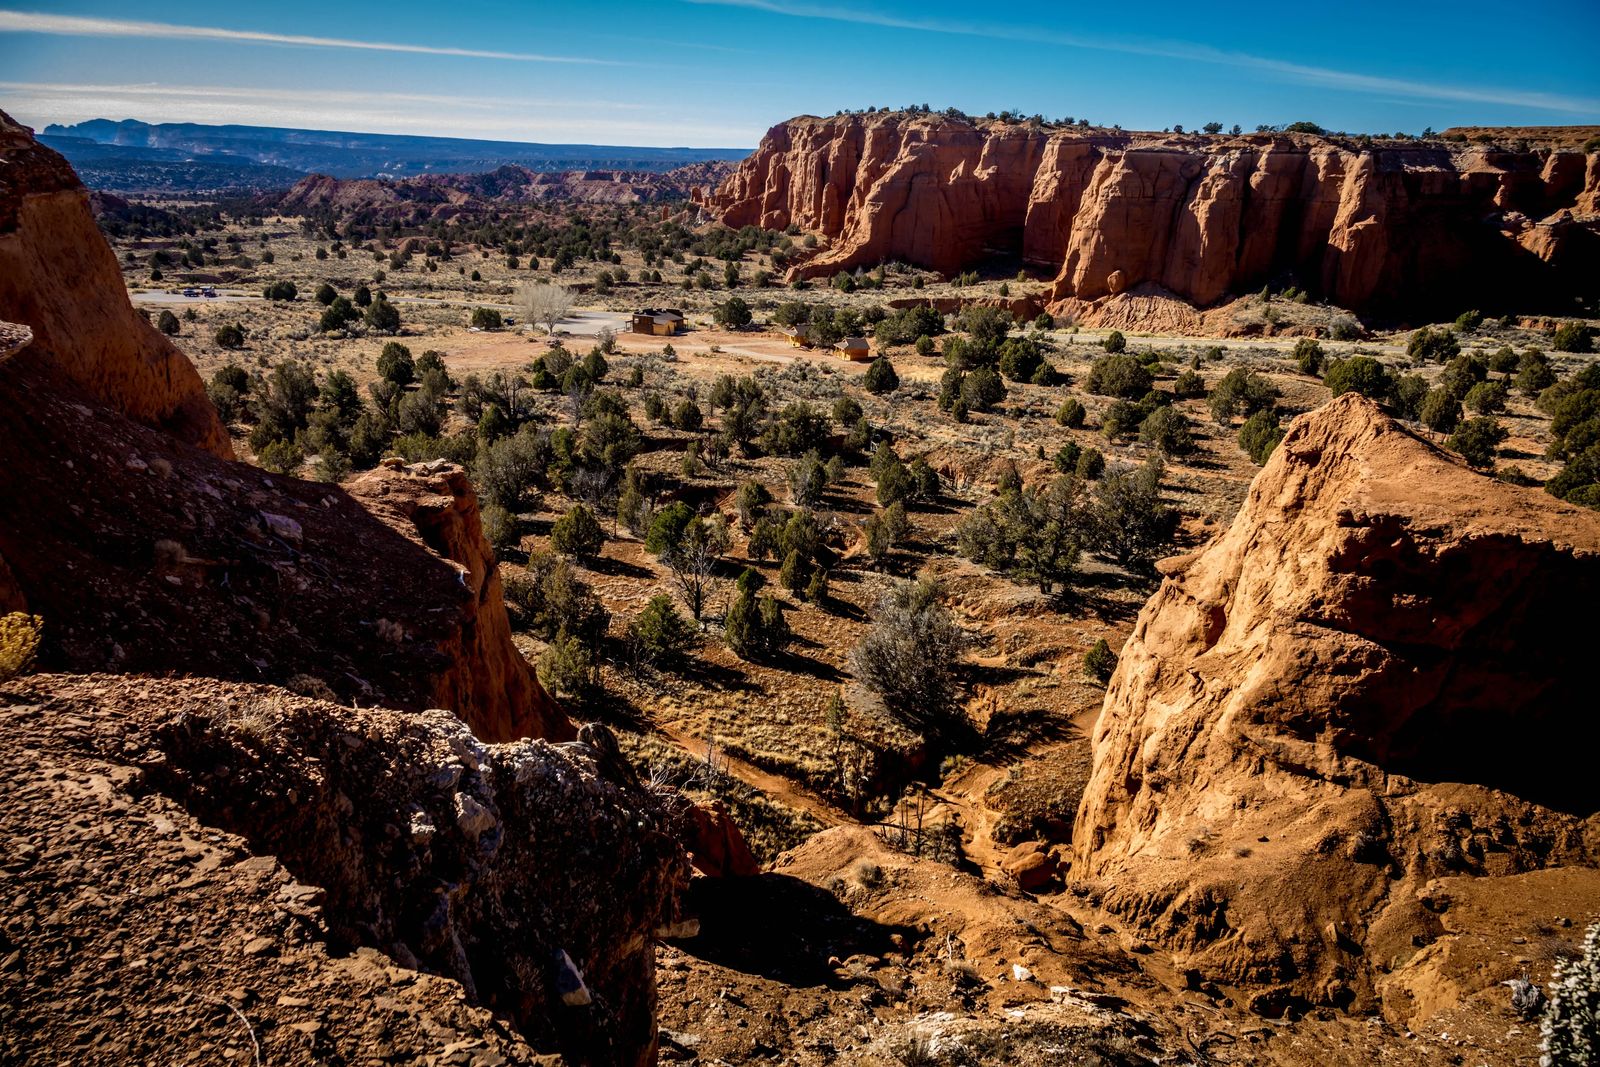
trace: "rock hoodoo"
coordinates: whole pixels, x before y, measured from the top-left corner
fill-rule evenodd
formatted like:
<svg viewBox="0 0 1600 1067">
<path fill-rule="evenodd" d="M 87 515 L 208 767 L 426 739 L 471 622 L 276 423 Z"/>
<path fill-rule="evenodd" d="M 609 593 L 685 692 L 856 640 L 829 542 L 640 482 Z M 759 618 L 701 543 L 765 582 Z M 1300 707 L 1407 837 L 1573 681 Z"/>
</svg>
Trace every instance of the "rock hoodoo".
<svg viewBox="0 0 1600 1067">
<path fill-rule="evenodd" d="M 1551 304 L 1592 288 L 1600 270 L 1600 155 L 1561 145 L 1534 148 L 1393 141 L 1360 144 L 1354 139 L 1282 133 L 1212 138 L 1099 130 L 1037 130 L 1021 124 L 970 123 L 933 115 L 880 114 L 798 118 L 779 125 L 702 204 L 726 224 L 813 230 L 829 242 L 793 266 L 792 275 L 815 277 L 898 259 L 950 274 L 1000 251 L 1056 272 L 1052 300 L 1093 300 L 1146 286 L 1202 307 L 1289 277 L 1338 305 L 1411 316 L 1436 305 L 1454 315 L 1474 301 L 1489 309 L 1515 301 Z"/>
<path fill-rule="evenodd" d="M 1305 1003 L 1371 1005 L 1384 974 L 1404 965 L 1442 932 L 1436 880 L 1511 877 L 1562 865 L 1585 870 L 1600 891 L 1600 789 L 1592 770 L 1598 740 L 1590 680 L 1580 668 L 1591 641 L 1571 609 L 1600 597 L 1600 522 L 1589 512 L 1472 472 L 1386 417 L 1368 400 L 1348 393 L 1293 423 L 1227 534 L 1194 555 L 1163 562 L 1164 583 L 1143 610 L 1123 652 L 1094 735 L 1095 767 L 1076 821 L 1072 877 L 1205 979 L 1251 987 L 1263 1012 Z"/>
</svg>

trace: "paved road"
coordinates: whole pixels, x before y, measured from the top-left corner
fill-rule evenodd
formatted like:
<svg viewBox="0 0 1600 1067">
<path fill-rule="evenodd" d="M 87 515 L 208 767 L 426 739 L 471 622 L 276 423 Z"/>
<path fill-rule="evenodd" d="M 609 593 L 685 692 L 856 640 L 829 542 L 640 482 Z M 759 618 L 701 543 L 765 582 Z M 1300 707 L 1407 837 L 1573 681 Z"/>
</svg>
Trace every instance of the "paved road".
<svg viewBox="0 0 1600 1067">
<path fill-rule="evenodd" d="M 264 300 L 262 296 L 250 294 L 240 290 L 217 290 L 216 297 L 188 297 L 183 295 L 181 291 L 175 292 L 155 290 L 132 290 L 130 296 L 134 303 L 149 305 L 196 305 L 226 303 L 258 302 Z"/>
</svg>

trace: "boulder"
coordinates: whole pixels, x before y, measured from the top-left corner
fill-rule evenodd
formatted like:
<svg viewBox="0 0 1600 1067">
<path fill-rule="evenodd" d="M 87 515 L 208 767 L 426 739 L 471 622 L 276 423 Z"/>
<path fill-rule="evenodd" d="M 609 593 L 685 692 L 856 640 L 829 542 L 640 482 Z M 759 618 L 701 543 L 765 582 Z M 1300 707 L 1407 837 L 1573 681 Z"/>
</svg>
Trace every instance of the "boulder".
<svg viewBox="0 0 1600 1067">
<path fill-rule="evenodd" d="M 1001 869 L 1018 883 L 1018 887 L 1028 892 L 1038 892 L 1057 880 L 1060 869 L 1056 857 L 1042 841 L 1028 841 L 1017 845 L 1008 852 L 1001 862 Z"/>
<path fill-rule="evenodd" d="M 673 791 L 667 804 L 674 813 L 678 839 L 688 853 L 695 869 L 707 877 L 752 877 L 763 871 L 723 801 L 698 802 Z"/>
<path fill-rule="evenodd" d="M 95 1041 L 102 1062 L 176 1062 L 234 1026 L 226 1011 L 211 1023 L 209 1002 L 223 995 L 248 1012 L 261 1042 L 263 1063 L 354 1062 L 371 1059 L 380 1039 L 384 1059 L 422 1063 L 460 1040 L 484 1050 L 484 1062 L 533 1062 L 540 1053 L 590 1067 L 644 1067 L 656 1061 L 655 931 L 682 927 L 689 868 L 660 801 L 611 761 L 604 727 L 589 727 L 587 742 L 483 744 L 452 712 L 350 709 L 264 686 L 212 680 L 40 675 L 0 688 L 0 794 L 6 797 L 0 832 L 54 843 L 25 857 L 35 904 L 75 901 L 70 940 L 54 924 L 6 922 L 7 946 L 28 959 L 27 973 L 7 975 L 11 1011 L 0 1016 L 0 1050 Z M 115 1027 L 106 1027 L 98 990 L 108 982 L 130 994 Z M 82 945 L 95 946 L 96 967 L 75 966 Z M 309 1024 L 323 1028 L 315 1050 L 306 1046 Z M 378 988 L 348 988 L 363 974 Z"/>
</svg>

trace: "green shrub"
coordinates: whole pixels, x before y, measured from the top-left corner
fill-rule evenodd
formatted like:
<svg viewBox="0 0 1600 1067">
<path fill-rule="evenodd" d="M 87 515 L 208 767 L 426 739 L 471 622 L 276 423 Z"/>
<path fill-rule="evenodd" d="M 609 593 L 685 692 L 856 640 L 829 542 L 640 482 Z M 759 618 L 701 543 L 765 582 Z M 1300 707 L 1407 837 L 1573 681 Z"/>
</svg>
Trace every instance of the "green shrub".
<svg viewBox="0 0 1600 1067">
<path fill-rule="evenodd" d="M 1541 350 L 1531 348 L 1522 354 L 1518 361 L 1514 384 L 1518 391 L 1527 397 L 1535 397 L 1556 383 L 1557 375 L 1548 358 Z"/>
<path fill-rule="evenodd" d="M 1086 410 L 1083 404 L 1075 399 L 1070 398 L 1063 401 L 1055 415 L 1055 421 L 1060 425 L 1067 428 L 1081 428 L 1084 424 L 1086 417 Z"/>
<path fill-rule="evenodd" d="M 551 530 L 552 545 L 557 551 L 580 560 L 591 558 L 599 552 L 605 541 L 603 528 L 589 508 L 582 504 L 576 504 L 553 523 Z"/>
<path fill-rule="evenodd" d="M 1480 416 L 1463 421 L 1447 441 L 1447 447 L 1461 455 L 1470 466 L 1481 469 L 1490 469 L 1494 468 L 1497 449 L 1509 434 L 1494 418 Z"/>
<path fill-rule="evenodd" d="M 1140 422 L 1139 432 L 1141 442 L 1160 451 L 1164 455 L 1169 457 L 1185 455 L 1194 451 L 1195 445 L 1188 418 L 1171 406 L 1161 406 Z"/>
<path fill-rule="evenodd" d="M 1206 395 L 1206 387 L 1203 379 L 1194 369 L 1188 369 L 1179 374 L 1173 384 L 1173 396 L 1180 400 L 1195 399 Z"/>
<path fill-rule="evenodd" d="M 403 387 L 414 381 L 416 376 L 416 369 L 410 348 L 398 342 L 391 341 L 384 344 L 377 360 L 376 367 L 379 377 L 396 385 Z"/>
<path fill-rule="evenodd" d="M 1570 322 L 1564 323 L 1555 330 L 1550 345 L 1555 351 L 1571 353 L 1587 353 L 1593 350 L 1593 330 L 1585 324 Z"/>
<path fill-rule="evenodd" d="M 1113 674 L 1119 658 L 1105 639 L 1101 637 L 1084 656 L 1084 671 L 1086 675 L 1102 685 L 1107 684 Z"/>
<path fill-rule="evenodd" d="M 288 475 L 297 471 L 306 460 L 303 451 L 291 440 L 280 438 L 265 445 L 257 455 L 259 465 L 264 469 L 277 474 Z"/>
<path fill-rule="evenodd" d="M 987 411 L 1004 400 L 1006 395 L 1006 389 L 999 375 L 992 368 L 981 367 L 967 375 L 962 382 L 960 398 L 969 410 Z"/>
<path fill-rule="evenodd" d="M 398 310 L 380 294 L 366 310 L 364 319 L 369 328 L 378 333 L 391 334 L 397 333 L 401 327 L 401 317 Z"/>
<path fill-rule="evenodd" d="M 1258 466 L 1264 466 L 1277 446 L 1283 435 L 1277 414 L 1270 410 L 1261 410 L 1251 415 L 1240 428 L 1238 439 L 1240 446 Z"/>
<path fill-rule="evenodd" d="M 942 589 L 936 582 L 901 583 L 879 602 L 873 613 L 873 623 L 851 654 L 851 670 L 867 688 L 880 696 L 890 713 L 933 733 L 954 732 L 965 725 L 955 700 L 958 660 L 968 641 L 941 601 Z"/>
<path fill-rule="evenodd" d="M 245 335 L 243 331 L 237 324 L 227 323 L 217 328 L 214 334 L 215 344 L 225 349 L 235 350 L 243 347 L 245 342 Z"/>
<path fill-rule="evenodd" d="M 1459 343 L 1455 333 L 1447 328 L 1436 330 L 1429 327 L 1423 327 L 1413 333 L 1408 342 L 1407 353 L 1414 363 L 1419 365 L 1430 362 L 1444 363 L 1458 355 L 1460 350 Z"/>
<path fill-rule="evenodd" d="M 697 639 L 697 633 L 692 623 L 677 612 L 671 597 L 657 593 L 628 625 L 628 638 L 643 659 L 655 666 L 667 666 L 681 663 Z"/>
<path fill-rule="evenodd" d="M 1479 415 L 1489 415 L 1501 412 L 1505 409 L 1508 391 L 1504 381 L 1482 381 L 1472 386 L 1466 394 L 1465 403 L 1468 409 Z"/>
<path fill-rule="evenodd" d="M 875 395 L 882 395 L 893 391 L 899 387 L 899 378 L 888 358 L 880 355 L 872 362 L 863 378 L 863 387 Z"/>
<path fill-rule="evenodd" d="M 1381 401 L 1387 398 L 1391 389 L 1391 380 L 1388 370 L 1378 360 L 1365 356 L 1356 356 L 1347 359 L 1330 361 L 1324 376 L 1324 384 L 1335 397 L 1347 392 L 1357 392 L 1372 399 Z"/>
<path fill-rule="evenodd" d="M 502 329 L 504 324 L 502 314 L 498 309 L 483 307 L 477 307 L 471 314 L 470 323 L 471 327 L 483 330 L 497 330 Z"/>
<path fill-rule="evenodd" d="M 1323 361 L 1323 351 L 1321 346 L 1314 338 L 1302 337 L 1296 342 L 1293 353 L 1297 368 L 1301 373 L 1311 376 L 1319 375 Z"/>
<path fill-rule="evenodd" d="M 592 651 L 572 634 L 561 632 L 555 637 L 537 659 L 536 668 L 539 681 L 552 696 L 582 702 L 598 688 L 600 683 L 599 669 Z"/>
<path fill-rule="evenodd" d="M 730 648 L 743 659 L 764 659 L 777 655 L 793 637 L 779 601 L 767 594 L 757 595 L 753 590 L 740 592 L 729 609 L 724 622 L 726 640 Z"/>
<path fill-rule="evenodd" d="M 1428 393 L 1423 402 L 1420 413 L 1420 419 L 1424 426 L 1435 432 L 1448 434 L 1455 430 L 1461 419 L 1461 404 L 1444 388 L 1435 388 Z"/>
<path fill-rule="evenodd" d="M 1235 368 L 1227 373 L 1211 391 L 1208 404 L 1215 421 L 1222 426 L 1230 425 L 1233 418 L 1241 414 L 1247 417 L 1259 411 L 1271 408 L 1279 397 L 1279 391 L 1270 381 L 1261 375 L 1243 368 Z"/>
<path fill-rule="evenodd" d="M 1126 339 L 1120 331 L 1112 330 L 1105 338 L 1102 343 L 1103 349 L 1108 353 L 1116 354 L 1124 351 L 1126 347 Z"/>
<path fill-rule="evenodd" d="M 1140 468 L 1106 474 L 1095 489 L 1093 545 L 1098 552 L 1130 570 L 1142 573 L 1152 572 L 1155 560 L 1167 552 L 1174 541 L 1180 518 L 1179 514 L 1161 502 L 1160 484 L 1164 469 L 1158 457 L 1153 457 Z"/>
<path fill-rule="evenodd" d="M 1153 381 L 1152 374 L 1131 355 L 1111 354 L 1095 359 L 1084 386 L 1093 394 L 1127 399 L 1141 397 L 1150 391 Z"/>
</svg>

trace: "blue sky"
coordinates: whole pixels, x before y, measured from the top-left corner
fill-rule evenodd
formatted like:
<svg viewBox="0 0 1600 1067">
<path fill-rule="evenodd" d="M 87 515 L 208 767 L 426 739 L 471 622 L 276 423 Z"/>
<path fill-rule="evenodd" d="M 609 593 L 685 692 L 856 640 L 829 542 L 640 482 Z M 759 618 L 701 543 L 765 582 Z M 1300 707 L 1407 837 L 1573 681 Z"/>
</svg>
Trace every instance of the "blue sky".
<svg viewBox="0 0 1600 1067">
<path fill-rule="evenodd" d="M 790 115 L 913 103 L 983 112 L 1016 109 L 1147 130 L 1217 121 L 1245 126 L 1309 119 L 1334 129 L 1412 132 L 1461 124 L 1600 124 L 1600 2 L 1582 0 L 1514 6 L 1477 0 L 1329 4 L 1061 3 L 831 2 L 824 0 L 673 0 L 564 4 L 491 0 L 218 4 L 90 0 L 15 6 L 0 0 L 0 107 L 33 126 L 97 117 L 252 124 L 543 141 L 644 145 L 753 146 L 767 128 Z"/>
</svg>

